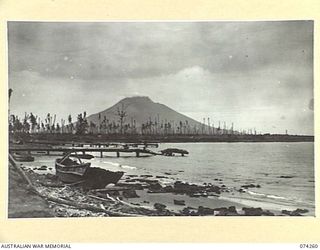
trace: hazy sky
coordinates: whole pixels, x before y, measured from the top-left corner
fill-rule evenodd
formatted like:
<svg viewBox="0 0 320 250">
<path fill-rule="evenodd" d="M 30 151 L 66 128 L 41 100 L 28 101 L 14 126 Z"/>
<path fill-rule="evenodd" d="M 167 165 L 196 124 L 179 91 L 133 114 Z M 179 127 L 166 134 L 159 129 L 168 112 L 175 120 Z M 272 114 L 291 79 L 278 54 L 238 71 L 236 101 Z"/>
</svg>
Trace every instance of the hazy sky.
<svg viewBox="0 0 320 250">
<path fill-rule="evenodd" d="M 282 133 L 287 129 L 290 134 L 313 134 L 313 21 L 280 21 L 278 22 L 128 22 L 82 23 L 8 22 L 9 54 L 9 87 L 14 90 L 11 101 L 11 112 L 21 116 L 26 112 L 32 112 L 43 117 L 49 112 L 57 115 L 58 121 L 70 114 L 74 116 L 85 110 L 89 115 L 106 109 L 125 97 L 137 95 L 145 95 L 199 121 L 208 116 L 216 125 L 219 121 L 234 122 L 235 129 L 255 128 L 261 132 Z"/>
</svg>

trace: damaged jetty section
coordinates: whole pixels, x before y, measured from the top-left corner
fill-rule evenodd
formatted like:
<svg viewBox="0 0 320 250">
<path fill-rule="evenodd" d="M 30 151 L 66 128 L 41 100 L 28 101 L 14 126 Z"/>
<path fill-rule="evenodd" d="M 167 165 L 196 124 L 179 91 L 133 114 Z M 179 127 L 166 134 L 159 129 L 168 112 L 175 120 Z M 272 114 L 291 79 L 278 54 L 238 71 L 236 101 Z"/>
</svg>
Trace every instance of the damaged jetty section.
<svg viewBox="0 0 320 250">
<path fill-rule="evenodd" d="M 160 151 L 162 155 L 167 156 L 174 156 L 178 154 L 179 155 L 184 156 L 190 153 L 186 150 L 175 148 L 167 148 L 169 149 L 162 150 Z"/>
</svg>

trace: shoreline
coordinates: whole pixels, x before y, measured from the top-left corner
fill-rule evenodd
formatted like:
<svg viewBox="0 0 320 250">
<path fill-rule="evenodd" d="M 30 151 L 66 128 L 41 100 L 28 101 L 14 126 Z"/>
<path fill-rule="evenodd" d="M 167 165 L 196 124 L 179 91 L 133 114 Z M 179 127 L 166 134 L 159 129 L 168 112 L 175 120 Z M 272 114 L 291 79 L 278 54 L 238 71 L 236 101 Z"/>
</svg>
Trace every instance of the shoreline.
<svg viewBox="0 0 320 250">
<path fill-rule="evenodd" d="M 175 181 L 174 185 L 165 185 L 152 175 L 124 175 L 122 179 L 114 186 L 108 186 L 104 189 L 96 190 L 88 190 L 84 187 L 66 185 L 58 180 L 55 175 L 49 173 L 39 174 L 30 169 L 23 167 L 24 171 L 40 191 L 44 194 L 62 198 L 68 201 L 82 202 L 105 208 L 109 211 L 114 211 L 115 215 L 111 215 L 101 212 L 95 213 L 85 209 L 80 209 L 69 205 L 52 202 L 44 201 L 44 205 L 38 197 L 31 197 L 25 189 L 19 196 L 19 192 L 11 192 L 19 186 L 22 192 L 23 186 L 19 183 L 10 181 L 9 184 L 9 218 L 18 218 L 23 217 L 27 218 L 40 217 L 57 217 L 118 216 L 117 213 L 123 214 L 120 216 L 275 216 L 295 216 L 308 215 L 309 211 L 303 208 L 298 208 L 295 210 L 279 210 L 267 209 L 261 206 L 248 206 L 234 200 L 225 199 L 223 193 L 230 193 L 230 188 L 223 186 L 225 185 L 218 186 L 210 184 L 202 185 L 192 184 L 180 181 Z M 11 168 L 9 173 L 11 181 L 14 174 Z M 39 209 L 42 205 L 44 209 Z M 23 210 L 27 207 L 28 211 Z"/>
<path fill-rule="evenodd" d="M 185 134 L 177 135 L 144 135 L 138 134 L 134 135 L 128 134 L 88 134 L 84 135 L 66 134 L 33 134 L 17 134 L 24 141 L 28 143 L 36 143 L 52 145 L 71 143 L 96 143 L 94 144 L 115 142 L 122 143 L 177 143 L 202 142 L 219 143 L 223 142 L 230 143 L 240 143 L 238 142 L 247 143 L 270 142 L 314 142 L 314 135 L 296 135 L 274 134 L 250 135 L 235 135 L 231 134 L 213 135 L 183 135 Z"/>
<path fill-rule="evenodd" d="M 241 186 L 236 187 L 229 183 L 224 183 L 220 176 L 216 176 L 211 183 L 189 183 L 181 177 L 177 178 L 171 171 L 159 173 L 146 170 L 138 173 L 129 169 L 124 168 L 125 174 L 116 186 L 129 189 L 129 192 L 115 192 L 114 198 L 110 192 L 112 199 L 119 199 L 133 206 L 149 210 L 137 212 L 140 215 L 192 215 L 253 215 L 257 216 L 264 215 L 296 215 L 315 216 L 315 210 L 313 206 L 302 204 L 289 204 L 291 201 L 279 201 L 268 199 L 264 200 L 250 196 L 250 192 L 254 191 L 259 193 L 261 183 L 257 183 L 253 180 Z M 54 159 L 50 164 L 45 162 L 41 163 L 36 161 L 24 169 L 31 175 L 35 182 L 39 184 L 39 180 L 45 183 L 47 182 L 60 185 L 69 189 L 70 187 L 59 182 L 54 175 Z M 23 144 L 21 145 L 14 145 L 14 147 L 31 149 L 37 144 Z M 100 193 L 93 195 L 108 200 L 109 193 L 105 190 L 106 193 Z M 87 193 L 81 191 L 81 187 L 73 187 L 75 192 L 79 192 L 86 199 Z M 158 204 L 164 211 L 157 211 Z M 291 178 L 291 176 L 279 176 L 279 178 Z M 41 164 L 50 166 L 42 169 Z M 39 148 L 46 144 L 38 144 Z M 249 208 L 255 208 L 250 210 L 244 211 Z M 58 142 L 51 141 L 53 144 Z M 117 166 L 122 164 L 116 163 Z"/>
</svg>

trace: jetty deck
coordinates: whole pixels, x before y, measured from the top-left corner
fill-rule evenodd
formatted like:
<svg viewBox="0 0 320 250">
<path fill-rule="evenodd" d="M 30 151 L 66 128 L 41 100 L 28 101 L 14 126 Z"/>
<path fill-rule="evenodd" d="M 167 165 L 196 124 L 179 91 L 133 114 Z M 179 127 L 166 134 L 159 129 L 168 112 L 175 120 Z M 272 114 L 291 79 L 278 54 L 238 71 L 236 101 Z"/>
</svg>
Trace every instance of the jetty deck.
<svg viewBox="0 0 320 250">
<path fill-rule="evenodd" d="M 29 144 L 36 144 L 41 145 L 41 144 L 53 146 L 78 147 L 101 147 L 120 146 L 137 147 L 154 148 L 158 148 L 160 144 L 156 143 L 152 143 L 148 142 L 142 143 L 144 142 L 134 143 L 114 142 L 95 142 L 97 143 L 92 142 L 88 142 L 68 141 L 59 141 L 39 140 L 30 140 L 26 142 Z"/>
<path fill-rule="evenodd" d="M 87 148 L 83 147 L 10 147 L 8 152 L 27 152 L 32 155 L 32 152 L 45 152 L 47 156 L 48 154 L 49 156 L 51 152 L 58 152 L 65 153 L 71 150 L 75 152 L 79 152 L 80 153 L 85 154 L 89 152 L 99 152 L 101 158 L 103 157 L 103 153 L 112 152 L 116 153 L 116 156 L 119 157 L 121 153 L 134 153 L 136 157 L 140 157 L 142 155 L 140 154 L 153 155 L 161 155 L 161 154 L 147 149 L 135 148 L 109 148 L 101 147 L 95 148 L 91 147 Z"/>
</svg>

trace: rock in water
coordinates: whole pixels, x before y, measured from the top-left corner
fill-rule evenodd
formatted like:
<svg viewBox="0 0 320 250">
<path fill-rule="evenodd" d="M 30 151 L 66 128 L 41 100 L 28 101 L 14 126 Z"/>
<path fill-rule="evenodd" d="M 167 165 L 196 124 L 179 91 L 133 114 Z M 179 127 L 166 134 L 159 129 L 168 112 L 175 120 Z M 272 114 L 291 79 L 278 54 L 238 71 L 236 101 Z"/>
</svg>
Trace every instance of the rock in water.
<svg viewBox="0 0 320 250">
<path fill-rule="evenodd" d="M 47 170 L 47 166 L 44 165 L 39 168 L 37 169 L 40 170 Z"/>
<path fill-rule="evenodd" d="M 283 176 L 279 176 L 279 178 L 294 178 L 294 176 L 290 176 L 282 175 Z"/>
<path fill-rule="evenodd" d="M 272 216 L 276 215 L 268 210 L 264 210 L 266 211 L 263 211 L 262 215 L 267 216 Z"/>
<path fill-rule="evenodd" d="M 154 206 L 155 209 L 159 211 L 162 211 L 166 209 L 166 205 L 159 203 L 155 203 Z"/>
<path fill-rule="evenodd" d="M 248 185 L 242 185 L 241 188 L 246 188 L 244 189 L 251 188 L 260 188 L 262 187 L 258 184 L 259 185 L 250 184 L 246 184 Z"/>
<path fill-rule="evenodd" d="M 282 214 L 283 214 L 291 216 L 303 216 L 300 214 L 305 213 L 309 212 L 309 210 L 305 209 L 301 209 L 299 208 L 293 211 L 283 210 L 282 209 Z"/>
<path fill-rule="evenodd" d="M 301 209 L 299 208 L 295 210 L 292 212 L 301 213 L 299 214 L 307 213 L 310 211 L 307 209 Z"/>
<path fill-rule="evenodd" d="M 141 175 L 139 176 L 145 178 L 154 177 L 152 175 Z"/>
<path fill-rule="evenodd" d="M 228 209 L 229 212 L 233 213 L 237 213 L 236 207 L 234 206 L 230 206 Z"/>
<path fill-rule="evenodd" d="M 174 204 L 177 205 L 181 205 L 185 206 L 185 201 L 183 200 L 174 200 Z"/>
<path fill-rule="evenodd" d="M 214 215 L 214 211 L 216 210 L 207 207 L 199 206 L 198 209 L 198 215 L 204 216 L 205 215 Z"/>
</svg>

